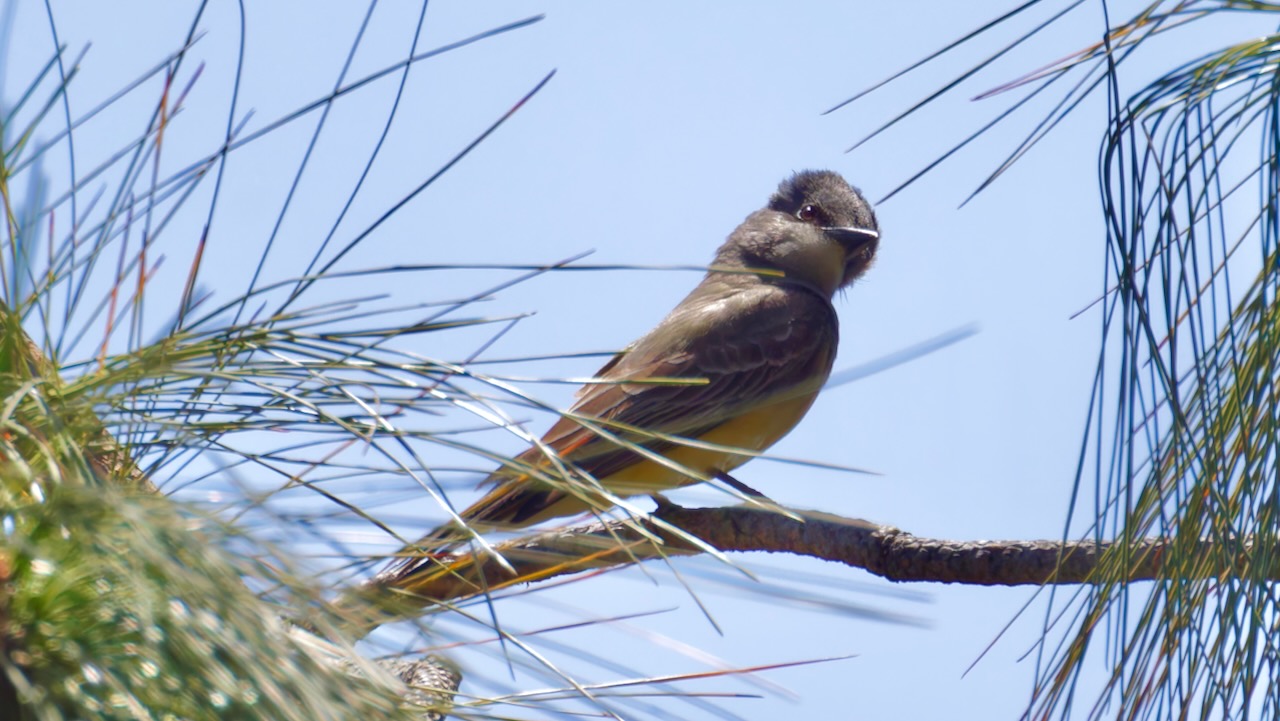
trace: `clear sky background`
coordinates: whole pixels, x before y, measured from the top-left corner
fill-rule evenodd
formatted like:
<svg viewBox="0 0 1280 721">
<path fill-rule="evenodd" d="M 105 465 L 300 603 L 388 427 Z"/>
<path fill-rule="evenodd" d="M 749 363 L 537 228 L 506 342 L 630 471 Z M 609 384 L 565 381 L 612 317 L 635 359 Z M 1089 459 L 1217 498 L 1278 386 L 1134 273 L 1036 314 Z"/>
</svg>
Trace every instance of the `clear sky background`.
<svg viewBox="0 0 1280 721">
<path fill-rule="evenodd" d="M 821 112 L 1013 6 L 1006 2 L 574 2 L 543 0 L 482 3 L 439 0 L 428 7 L 419 48 L 429 49 L 541 12 L 544 21 L 414 65 L 381 156 L 336 239 L 343 244 L 451 158 L 553 68 L 551 83 L 481 146 L 379 228 L 339 269 L 406 263 L 553 263 L 592 249 L 588 263 L 703 265 L 726 235 L 794 170 L 826 167 L 840 172 L 875 202 L 1005 107 L 1011 98 L 969 99 L 1094 41 L 1104 29 L 1097 2 L 1086 5 L 946 98 L 850 154 L 852 143 L 1014 37 L 1005 31 L 828 116 Z M 982 195 L 959 206 L 1042 115 L 1042 101 L 877 208 L 883 239 L 877 265 L 837 302 L 843 335 L 837 369 L 869 363 L 948 331 L 976 324 L 975 337 L 824 394 L 802 424 L 774 449 L 777 454 L 874 470 L 874 477 L 756 461 L 737 475 L 781 503 L 894 525 L 917 535 L 953 539 L 1058 538 L 1065 530 L 1101 322 L 1095 309 L 1072 319 L 1102 292 L 1103 238 L 1096 191 L 1096 149 L 1107 114 L 1098 96 Z M 770 589 L 710 583 L 702 576 L 730 576 L 711 558 L 680 562 L 725 634 L 719 636 L 668 570 L 629 570 L 500 605 L 507 630 L 532 629 L 581 618 L 661 611 L 626 623 L 548 634 L 530 642 L 587 680 L 621 676 L 572 659 L 553 644 L 590 647 L 647 675 L 706 670 L 707 659 L 681 654 L 681 644 L 739 666 L 849 656 L 846 660 L 768 672 L 765 699 L 715 702 L 744 718 L 1017 718 L 1029 694 L 1044 608 L 1038 601 L 991 646 L 1036 590 L 891 584 L 855 569 L 776 555 L 739 558 L 799 592 L 820 593 L 906 621 L 895 624 L 772 598 Z M 618 349 L 648 329 L 697 282 L 694 271 L 610 271 L 548 275 L 514 287 L 477 311 L 493 316 L 534 311 L 486 352 L 494 358 Z M 326 94 L 333 86 L 367 7 L 361 3 L 249 2 L 237 121 L 252 110 L 248 132 Z M 201 281 L 222 300 L 243 291 L 316 124 L 314 113 L 234 153 L 227 167 Z M 181 2 L 52 3 L 60 38 L 73 57 L 92 42 L 71 92 L 72 116 L 89 109 L 180 46 L 196 6 Z M 293 277 L 333 222 L 388 115 L 400 76 L 394 73 L 336 104 L 267 265 L 266 278 Z M 219 147 L 236 67 L 238 19 L 234 3 L 213 3 L 191 57 L 206 66 L 166 137 L 164 166 L 173 171 Z M 139 134 L 161 88 L 154 80 L 77 132 L 77 164 L 83 173 Z M 389 1 L 378 6 L 349 76 L 355 79 L 407 56 L 421 6 Z M 465 297 L 513 275 L 490 270 L 395 277 L 337 294 L 388 293 L 404 303 Z M 41 3 L 23 2 L 17 10 L 3 98 L 7 103 L 49 57 L 53 43 Z M 196 201 L 173 221 L 152 298 L 178 297 L 207 206 Z M 545 685 L 464 650 L 455 656 L 468 670 L 467 692 Z M 598 358 L 503 367 L 524 377 L 590 376 Z M 432 357 L 462 358 L 484 338 L 482 332 L 415 340 Z M 439 519 L 420 496 L 394 516 L 406 534 L 428 529 Z M 687 691 L 760 692 L 760 688 L 722 678 L 680 685 Z M 535 385 L 532 392 L 562 407 L 573 386 Z M 663 707 L 689 718 L 712 718 L 706 709 L 663 700 Z M 1213 37 L 1179 38 L 1170 49 L 1184 58 Z M 724 503 L 719 492 L 693 489 L 679 499 L 689 503 Z M 1049 3 L 1013 25 L 1023 31 L 1066 3 Z M 65 180 L 66 152 L 55 152 L 45 168 Z M 521 450 L 512 436 L 493 435 L 493 444 L 508 453 Z"/>
</svg>

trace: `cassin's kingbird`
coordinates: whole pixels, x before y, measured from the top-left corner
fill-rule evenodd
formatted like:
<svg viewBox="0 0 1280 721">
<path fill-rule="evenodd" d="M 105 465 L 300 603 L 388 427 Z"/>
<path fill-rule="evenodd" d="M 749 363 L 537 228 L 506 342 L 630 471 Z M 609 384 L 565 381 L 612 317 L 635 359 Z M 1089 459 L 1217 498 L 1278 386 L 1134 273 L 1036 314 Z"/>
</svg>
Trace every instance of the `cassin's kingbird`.
<svg viewBox="0 0 1280 721">
<path fill-rule="evenodd" d="M 880 239 L 874 213 L 868 202 L 836 172 L 805 170 L 782 182 L 764 209 L 751 213 L 718 250 L 707 276 L 658 326 L 611 359 L 597 374 L 599 382 L 583 386 L 570 410 L 533 446 L 486 480 L 496 487 L 460 514 L 471 532 L 450 523 L 423 539 L 377 577 L 377 584 L 411 590 L 416 574 L 439 565 L 426 556 L 445 550 L 479 532 L 517 528 L 610 505 L 584 483 L 579 490 L 562 481 L 552 484 L 557 465 L 596 479 L 610 493 L 619 497 L 662 491 L 728 472 L 753 457 L 731 452 L 729 448 L 763 451 L 789 432 L 808 410 L 829 375 L 837 349 L 838 323 L 833 294 L 862 275 L 872 262 Z M 635 450 L 636 444 L 671 460 L 665 464 Z M 683 385 L 656 379 L 686 379 Z"/>
</svg>

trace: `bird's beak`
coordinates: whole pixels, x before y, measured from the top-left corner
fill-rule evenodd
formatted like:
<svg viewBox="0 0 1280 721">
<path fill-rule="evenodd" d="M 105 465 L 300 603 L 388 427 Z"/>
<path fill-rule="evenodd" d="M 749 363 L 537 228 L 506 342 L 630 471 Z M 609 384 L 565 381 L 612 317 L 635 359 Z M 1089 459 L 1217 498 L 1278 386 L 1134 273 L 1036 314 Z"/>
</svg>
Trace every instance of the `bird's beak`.
<svg viewBox="0 0 1280 721">
<path fill-rule="evenodd" d="M 823 231 L 829 234 L 844 246 L 848 252 L 852 252 L 867 244 L 876 242 L 879 238 L 879 233 L 873 230 L 854 227 L 823 227 Z"/>
</svg>

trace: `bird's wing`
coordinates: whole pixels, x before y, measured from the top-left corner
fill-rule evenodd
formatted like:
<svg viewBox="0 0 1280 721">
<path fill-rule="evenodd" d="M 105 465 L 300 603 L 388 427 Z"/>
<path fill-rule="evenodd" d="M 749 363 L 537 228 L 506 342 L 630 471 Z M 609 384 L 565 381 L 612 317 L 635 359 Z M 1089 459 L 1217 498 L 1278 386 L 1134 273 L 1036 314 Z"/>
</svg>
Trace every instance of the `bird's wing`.
<svg viewBox="0 0 1280 721">
<path fill-rule="evenodd" d="M 610 362 L 596 375 L 602 382 L 585 386 L 573 407 L 542 437 L 542 443 L 517 456 L 521 464 L 546 467 L 551 453 L 600 479 L 642 460 L 643 456 L 574 418 L 581 417 L 631 442 L 657 451 L 673 442 L 645 436 L 643 432 L 625 432 L 625 427 L 694 439 L 724 422 L 759 406 L 817 390 L 828 375 L 837 345 L 837 320 L 829 302 L 811 293 L 765 286 L 701 304 L 684 303 L 656 329 Z M 549 496 L 514 511 L 508 501 L 501 512 L 490 504 L 478 503 L 462 515 L 470 520 L 517 523 L 556 500 L 557 491 L 542 486 L 537 494 Z M 500 485 L 489 498 L 505 486 L 536 487 L 519 472 L 506 468 L 492 478 Z M 691 380 L 697 384 L 636 382 L 663 378 Z"/>
<path fill-rule="evenodd" d="M 568 498 L 567 491 L 536 481 L 520 468 L 552 468 L 551 454 L 600 479 L 643 460 L 643 456 L 572 418 L 586 418 L 640 446 L 659 451 L 674 443 L 618 430 L 624 426 L 694 439 L 725 422 L 760 406 L 817 391 L 828 376 L 837 345 L 838 323 L 830 301 L 807 291 L 763 285 L 701 298 L 697 290 L 651 332 L 606 364 L 596 376 L 603 382 L 585 386 L 570 411 L 543 436 L 542 443 L 517 456 L 517 462 L 494 473 L 489 480 L 497 486 L 459 515 L 473 528 L 472 532 L 447 523 L 415 544 L 417 553 L 442 551 L 466 540 L 474 532 L 488 527 L 524 525 Z M 408 580 L 432 566 L 417 555 L 400 559 L 378 575 L 382 582 L 407 586 Z M 695 384 L 638 383 L 655 377 L 706 381 Z"/>
</svg>

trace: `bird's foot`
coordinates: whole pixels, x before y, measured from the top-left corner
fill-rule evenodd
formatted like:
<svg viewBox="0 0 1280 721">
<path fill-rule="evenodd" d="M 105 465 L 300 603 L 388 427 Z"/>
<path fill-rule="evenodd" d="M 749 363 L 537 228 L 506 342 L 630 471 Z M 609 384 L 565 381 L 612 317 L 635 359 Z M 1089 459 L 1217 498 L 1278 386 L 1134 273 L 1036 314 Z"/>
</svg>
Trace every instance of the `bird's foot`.
<svg viewBox="0 0 1280 721">
<path fill-rule="evenodd" d="M 718 471 L 714 477 L 746 496 L 762 499 L 772 502 L 765 494 L 739 481 L 728 473 L 723 471 Z"/>
</svg>

